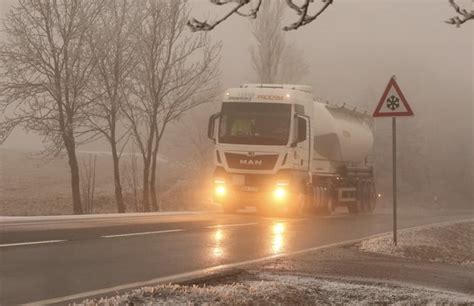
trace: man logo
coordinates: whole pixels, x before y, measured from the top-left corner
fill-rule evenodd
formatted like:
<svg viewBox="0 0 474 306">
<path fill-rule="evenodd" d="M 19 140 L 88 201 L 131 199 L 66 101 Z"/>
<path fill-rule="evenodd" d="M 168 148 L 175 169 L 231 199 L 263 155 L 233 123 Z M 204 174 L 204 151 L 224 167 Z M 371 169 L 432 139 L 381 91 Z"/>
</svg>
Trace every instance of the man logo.
<svg viewBox="0 0 474 306">
<path fill-rule="evenodd" d="M 262 160 L 242 160 L 241 158 L 240 163 L 240 165 L 253 166 L 262 166 L 263 162 Z"/>
<path fill-rule="evenodd" d="M 250 157 L 254 157 L 255 156 L 255 152 L 248 152 L 248 156 Z"/>
</svg>

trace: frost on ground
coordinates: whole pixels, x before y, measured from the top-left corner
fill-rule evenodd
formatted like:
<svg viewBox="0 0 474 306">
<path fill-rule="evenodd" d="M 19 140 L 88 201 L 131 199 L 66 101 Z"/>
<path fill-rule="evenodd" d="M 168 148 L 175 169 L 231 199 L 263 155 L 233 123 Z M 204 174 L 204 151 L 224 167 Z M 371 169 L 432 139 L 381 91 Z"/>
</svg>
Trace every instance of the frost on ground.
<svg viewBox="0 0 474 306">
<path fill-rule="evenodd" d="M 427 261 L 448 263 L 455 264 L 463 264 L 474 265 L 474 220 L 458 223 L 427 226 L 419 228 L 400 231 L 398 235 L 398 245 L 395 247 L 392 242 L 392 235 L 390 234 L 364 241 L 360 245 L 360 249 L 367 252 L 377 253 L 415 259 Z"/>
<path fill-rule="evenodd" d="M 77 305 L 125 305 L 129 304 L 168 305 L 182 304 L 193 305 L 210 304 L 214 305 L 231 304 L 247 304 L 260 305 L 281 304 L 285 305 L 308 304 L 392 304 L 400 305 L 451 304 L 474 304 L 474 297 L 425 289 L 405 287 L 384 284 L 331 279 L 325 279 L 303 276 L 260 273 L 236 283 L 211 286 L 200 286 L 162 285 L 154 287 L 145 287 L 124 295 L 107 298 L 85 300 Z"/>
</svg>

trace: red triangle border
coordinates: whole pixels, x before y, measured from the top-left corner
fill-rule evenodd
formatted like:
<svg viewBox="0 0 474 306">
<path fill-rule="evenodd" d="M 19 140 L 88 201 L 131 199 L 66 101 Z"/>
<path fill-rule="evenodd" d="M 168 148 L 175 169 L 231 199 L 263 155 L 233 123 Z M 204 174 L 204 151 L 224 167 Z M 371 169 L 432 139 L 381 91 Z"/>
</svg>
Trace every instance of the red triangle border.
<svg viewBox="0 0 474 306">
<path fill-rule="evenodd" d="M 413 116 L 414 114 L 406 99 L 396 81 L 394 77 L 392 77 L 389 82 L 376 108 L 373 114 L 373 117 L 386 117 L 407 116 Z M 402 112 L 380 112 L 381 109 L 387 98 L 389 92 L 392 87 L 393 87 L 401 99 L 402 102 L 406 109 L 406 111 Z"/>
</svg>

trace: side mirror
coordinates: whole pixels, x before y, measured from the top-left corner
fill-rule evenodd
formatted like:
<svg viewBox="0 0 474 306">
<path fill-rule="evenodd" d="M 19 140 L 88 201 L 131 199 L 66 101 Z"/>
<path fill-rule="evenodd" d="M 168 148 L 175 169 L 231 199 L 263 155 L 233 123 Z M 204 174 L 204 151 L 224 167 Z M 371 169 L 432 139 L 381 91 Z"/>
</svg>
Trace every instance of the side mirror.
<svg viewBox="0 0 474 306">
<path fill-rule="evenodd" d="M 309 120 L 307 118 L 300 115 L 296 115 L 295 118 L 295 136 L 294 141 L 291 145 L 291 147 L 296 147 L 297 144 L 306 140 L 307 138 L 307 132 L 308 124 Z"/>
<path fill-rule="evenodd" d="M 214 141 L 214 142 L 216 141 L 215 132 L 215 124 L 218 117 L 219 119 L 220 113 L 216 113 L 212 115 L 211 115 L 209 119 L 208 128 L 208 138 Z"/>
</svg>

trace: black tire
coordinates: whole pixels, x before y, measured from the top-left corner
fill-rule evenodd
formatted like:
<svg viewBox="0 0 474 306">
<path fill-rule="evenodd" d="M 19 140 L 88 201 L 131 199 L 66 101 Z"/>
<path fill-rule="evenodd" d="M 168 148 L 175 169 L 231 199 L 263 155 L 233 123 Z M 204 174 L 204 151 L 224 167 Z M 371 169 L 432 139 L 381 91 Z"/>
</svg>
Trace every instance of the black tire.
<svg viewBox="0 0 474 306">
<path fill-rule="evenodd" d="M 224 213 L 228 214 L 232 214 L 236 212 L 236 207 L 233 205 L 229 203 L 223 203 L 222 205 L 222 209 Z"/>
<path fill-rule="evenodd" d="M 330 214 L 331 213 L 329 205 L 330 198 L 330 194 L 328 190 L 323 187 L 318 187 L 320 195 L 320 205 L 316 206 L 316 203 L 315 203 L 313 212 L 317 215 L 322 216 L 326 216 Z"/>
<path fill-rule="evenodd" d="M 351 203 L 347 204 L 347 208 L 349 213 L 352 214 L 358 214 L 359 212 L 359 206 L 357 202 L 357 200 L 355 203 Z"/>
<path fill-rule="evenodd" d="M 358 214 L 364 210 L 364 187 L 363 189 L 364 184 L 361 180 L 357 183 L 356 192 L 356 201 L 351 203 L 347 203 L 348 212 L 351 214 Z"/>
<path fill-rule="evenodd" d="M 290 204 L 287 208 L 286 210 L 287 216 L 292 217 L 298 217 L 302 215 L 303 215 L 304 211 L 305 211 L 306 195 L 302 193 L 301 193 L 296 196 L 295 202 Z"/>
<path fill-rule="evenodd" d="M 369 189 L 368 182 L 363 181 L 361 185 L 362 190 L 361 205 L 361 210 L 364 212 L 368 212 L 369 210 Z"/>
</svg>

